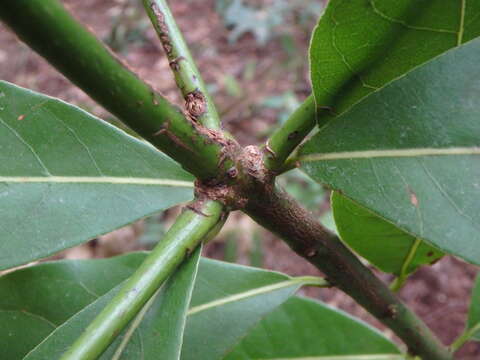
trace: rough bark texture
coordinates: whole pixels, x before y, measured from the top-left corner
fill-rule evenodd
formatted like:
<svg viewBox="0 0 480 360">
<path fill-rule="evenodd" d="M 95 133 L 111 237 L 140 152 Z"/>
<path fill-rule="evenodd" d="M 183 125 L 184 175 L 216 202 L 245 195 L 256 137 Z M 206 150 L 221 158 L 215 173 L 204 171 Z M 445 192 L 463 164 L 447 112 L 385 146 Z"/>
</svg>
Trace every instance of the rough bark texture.
<svg viewBox="0 0 480 360">
<path fill-rule="evenodd" d="M 425 359 L 452 359 L 452 355 L 439 342 L 421 320 L 411 311 L 367 268 L 356 257 L 337 237 L 326 229 L 306 210 L 287 194 L 271 185 L 249 196 L 244 211 L 260 224 L 276 234 L 288 243 L 291 248 L 323 272 L 327 277 L 329 283 L 340 288 L 396 333 L 407 345 L 411 354 L 418 355 Z"/>
</svg>

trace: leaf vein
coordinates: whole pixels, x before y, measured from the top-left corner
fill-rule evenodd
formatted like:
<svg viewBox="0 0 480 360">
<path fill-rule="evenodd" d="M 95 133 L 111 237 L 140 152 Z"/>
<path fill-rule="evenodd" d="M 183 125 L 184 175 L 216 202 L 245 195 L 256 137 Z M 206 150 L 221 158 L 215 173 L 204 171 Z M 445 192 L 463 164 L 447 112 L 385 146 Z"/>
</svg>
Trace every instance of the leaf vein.
<svg viewBox="0 0 480 360">
<path fill-rule="evenodd" d="M 424 148 L 402 149 L 363 150 L 342 152 L 322 153 L 313 153 L 300 156 L 298 160 L 302 162 L 335 160 L 341 160 L 365 158 L 384 158 L 407 157 L 435 156 L 448 155 L 480 155 L 480 147 L 475 146 L 473 147 L 462 147 L 440 148 Z"/>
<path fill-rule="evenodd" d="M 426 31 L 444 33 L 457 34 L 457 31 L 456 31 L 445 29 L 434 28 L 418 26 L 411 25 L 406 22 L 402 20 L 396 19 L 389 16 L 378 9 L 375 2 L 377 0 L 370 0 L 370 4 L 375 14 L 388 21 L 399 24 L 409 29 L 421 31 Z"/>
<path fill-rule="evenodd" d="M 11 127 L 0 117 L 0 123 L 6 127 L 9 131 L 13 133 L 18 140 L 33 154 L 39 164 L 45 171 L 47 175 L 51 175 L 51 174 L 37 153 L 34 149 L 17 131 Z"/>
</svg>

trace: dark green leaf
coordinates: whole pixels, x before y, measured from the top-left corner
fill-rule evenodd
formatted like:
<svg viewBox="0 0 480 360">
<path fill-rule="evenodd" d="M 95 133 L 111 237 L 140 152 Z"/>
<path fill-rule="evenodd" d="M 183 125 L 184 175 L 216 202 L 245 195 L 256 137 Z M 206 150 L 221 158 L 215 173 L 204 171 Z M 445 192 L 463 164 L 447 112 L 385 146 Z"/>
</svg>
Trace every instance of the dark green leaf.
<svg viewBox="0 0 480 360">
<path fill-rule="evenodd" d="M 381 334 L 369 326 L 340 311 L 336 310 L 317 302 L 297 297 L 292 297 L 260 322 L 225 359 L 230 360 L 279 359 L 321 359 L 356 360 L 355 355 L 362 355 L 357 358 L 366 360 L 365 354 L 370 354 L 369 360 L 404 360 L 397 348 Z M 343 355 L 353 355 L 350 357 L 339 357 Z M 340 356 L 333 358 L 329 356 Z"/>
<path fill-rule="evenodd" d="M 471 298 L 471 302 L 468 316 L 467 327 L 471 332 L 471 338 L 475 340 L 480 341 L 480 275 L 477 275 Z"/>
<path fill-rule="evenodd" d="M 286 300 L 301 286 L 312 280 L 308 278 L 291 278 L 283 274 L 252 268 L 204 259 L 201 264 L 192 300 L 192 306 L 189 311 L 182 355 L 182 360 L 209 360 L 222 359 L 225 354 L 263 317 Z"/>
<path fill-rule="evenodd" d="M 129 329 L 112 344 L 101 358 L 105 360 L 116 359 L 120 360 L 137 359 L 179 359 L 181 352 L 187 313 L 191 298 L 200 259 L 201 248 L 199 247 L 184 266 L 179 269 L 167 282 L 151 302 L 144 307 L 144 314 L 140 313 L 137 319 L 133 320 Z M 134 330 L 130 336 L 128 333 Z"/>
<path fill-rule="evenodd" d="M 457 255 L 480 265 L 480 122 L 480 103 L 478 95 L 480 91 L 480 73 L 477 68 L 480 55 L 480 40 L 474 40 L 456 48 L 420 67 L 368 97 L 326 126 L 302 148 L 300 158 L 304 170 L 317 181 L 339 190 L 348 197 L 416 237 L 421 238 L 443 250 Z"/>
<path fill-rule="evenodd" d="M 430 246 L 422 241 L 417 245 L 415 237 L 403 231 L 389 222 L 379 217 L 346 197 L 334 192 L 332 196 L 332 206 L 336 225 L 340 236 L 345 243 L 356 252 L 384 272 L 400 275 L 404 272 L 408 274 L 416 270 L 419 266 L 433 262 L 442 257 L 443 253 Z"/>
<path fill-rule="evenodd" d="M 191 178 L 175 163 L 149 145 L 137 140 L 121 131 L 77 108 L 60 101 L 16 86 L 2 81 L 0 85 L 0 197 L 2 204 L 0 211 L 1 244 L 0 269 L 8 268 L 34 260 L 73 246 L 150 214 L 192 198 Z"/>
<path fill-rule="evenodd" d="M 330 0 L 327 8 L 313 34 L 310 51 L 311 77 L 314 95 L 318 106 L 329 106 L 335 114 L 341 113 L 368 94 L 423 63 L 457 45 L 470 40 L 480 35 L 480 2 L 472 0 L 460 0 L 456 1 L 434 0 L 425 1 L 409 0 Z"/>
<path fill-rule="evenodd" d="M 13 360 L 20 359 L 30 352 L 28 359 L 51 359 L 59 357 L 95 316 L 116 294 L 122 282 L 135 270 L 145 257 L 144 252 L 103 260 L 83 260 L 46 263 L 15 271 L 0 278 L 0 293 L 7 295 L 0 298 L 0 313 L 4 321 L 0 331 L 0 357 Z M 221 358 L 229 350 L 264 316 L 288 298 L 300 285 L 319 282 L 318 278 L 291 278 L 282 274 L 210 260 L 201 259 L 192 302 L 192 307 L 189 311 L 186 333 L 183 343 L 182 358 L 209 359 Z M 168 349 L 164 341 L 177 350 L 182 316 L 188 300 L 189 285 L 193 272 L 186 267 L 167 282 L 143 318 L 138 330 L 134 332 L 120 359 L 137 359 L 141 351 L 146 358 L 157 359 L 161 352 Z M 104 357 L 110 359 L 117 350 L 126 332 L 105 352 Z M 177 342 L 157 335 L 175 333 Z M 21 334 L 22 340 L 12 345 L 12 337 Z M 206 352 L 199 355 L 199 349 Z"/>
<path fill-rule="evenodd" d="M 123 332 L 110 346 L 100 358 L 105 360 L 116 359 L 156 359 L 161 358 L 174 359 L 179 357 L 186 314 L 198 265 L 200 251 L 198 249 L 193 256 L 179 268 L 179 269 L 163 286 L 138 320 L 143 322 L 132 321 Z M 94 301 L 61 325 L 53 332 L 38 346 L 25 357 L 26 360 L 55 359 L 59 358 L 89 324 L 112 299 L 120 289 L 123 284 L 121 283 L 104 295 Z"/>
<path fill-rule="evenodd" d="M 33 348 L 23 359 L 28 360 L 59 359 L 67 350 L 86 328 L 95 318 L 101 311 L 114 297 L 120 289 L 123 283 L 121 283 L 101 297 L 91 303 L 58 327 Z M 15 357 L 12 359 L 21 359 Z"/>
<path fill-rule="evenodd" d="M 113 287 L 127 278 L 140 264 L 144 257 L 144 254 L 130 254 L 124 256 L 103 260 L 59 261 L 51 263 L 45 263 L 35 266 L 22 269 L 0 277 L 0 315 L 2 319 L 0 330 L 0 359 L 20 359 L 55 329 L 89 304 L 105 294 Z"/>
</svg>

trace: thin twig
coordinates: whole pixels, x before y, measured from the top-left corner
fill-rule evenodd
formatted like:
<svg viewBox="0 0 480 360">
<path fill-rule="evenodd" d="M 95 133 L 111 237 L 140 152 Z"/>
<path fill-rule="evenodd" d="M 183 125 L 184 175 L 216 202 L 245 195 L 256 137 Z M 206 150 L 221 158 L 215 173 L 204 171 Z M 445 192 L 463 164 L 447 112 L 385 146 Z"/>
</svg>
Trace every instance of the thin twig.
<svg viewBox="0 0 480 360">
<path fill-rule="evenodd" d="M 450 348 L 452 352 L 456 352 L 458 350 L 468 341 L 475 335 L 475 333 L 480 331 L 480 323 L 477 323 L 477 324 L 469 329 L 467 329 L 454 341 L 450 347 Z"/>
<path fill-rule="evenodd" d="M 402 265 L 401 270 L 399 275 L 391 285 L 390 288 L 393 292 L 398 292 L 402 288 L 406 281 L 409 275 L 408 269 L 412 262 L 422 241 L 421 239 L 417 238 L 412 245 Z"/>
<path fill-rule="evenodd" d="M 119 360 L 121 357 L 125 349 L 129 343 L 134 333 L 141 323 L 146 314 L 155 301 L 163 286 L 163 284 L 148 301 L 137 315 L 126 332 L 121 342 L 113 355 L 111 360 Z"/>
<path fill-rule="evenodd" d="M 185 107 L 187 115 L 199 122 L 208 128 L 217 130 L 220 129 L 220 120 L 215 106 L 209 94 L 199 71 L 192 57 L 185 41 L 165 0 L 143 0 L 144 7 L 152 22 L 162 44 L 164 50 L 169 61 L 170 67 L 174 75 L 177 86 L 180 90 L 185 100 Z"/>
<path fill-rule="evenodd" d="M 289 117 L 285 123 L 272 134 L 266 143 L 275 155 L 274 157 L 268 151 L 264 157 L 265 164 L 269 170 L 276 172 L 282 168 L 286 160 L 289 156 L 312 130 L 316 124 L 316 109 L 313 95 L 310 95 L 298 109 Z"/>
<path fill-rule="evenodd" d="M 147 302 L 165 281 L 175 270 L 180 264 L 206 237 L 210 237 L 212 230 L 220 231 L 219 223 L 223 223 L 222 217 L 223 207 L 219 202 L 209 200 L 197 201 L 202 212 L 210 216 L 203 216 L 187 209 L 178 217 L 165 236 L 148 256 L 137 270 L 125 283 L 118 293 L 86 329 L 82 334 L 61 358 L 63 360 L 93 360 L 100 356 L 115 338 L 123 329 L 141 310 Z"/>
</svg>

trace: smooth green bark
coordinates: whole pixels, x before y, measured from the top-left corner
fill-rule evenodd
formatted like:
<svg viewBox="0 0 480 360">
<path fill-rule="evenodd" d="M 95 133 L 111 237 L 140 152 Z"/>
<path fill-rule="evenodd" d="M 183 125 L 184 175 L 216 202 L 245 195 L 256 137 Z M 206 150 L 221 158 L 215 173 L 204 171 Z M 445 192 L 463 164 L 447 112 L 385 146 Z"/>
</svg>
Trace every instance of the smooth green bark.
<svg viewBox="0 0 480 360">
<path fill-rule="evenodd" d="M 288 119 L 284 124 L 273 133 L 266 143 L 264 150 L 264 161 L 267 168 L 275 172 L 281 170 L 283 165 L 289 156 L 295 149 L 312 130 L 316 124 L 316 107 L 313 95 L 310 95 Z"/>
<path fill-rule="evenodd" d="M 162 96 L 141 80 L 131 71 L 106 47 L 90 32 L 73 18 L 57 0 L 16 0 L 0 2 L 0 17 L 20 38 L 96 101 L 158 148 L 182 164 L 184 168 L 203 179 L 214 177 L 218 174 L 218 164 L 221 148 L 219 144 L 208 140 L 206 132 L 198 131 L 192 121 L 185 118 L 181 110 L 171 104 Z"/>
<path fill-rule="evenodd" d="M 220 230 L 224 217 L 222 216 L 223 206 L 215 201 L 207 200 L 203 202 L 194 203 L 195 211 L 188 207 L 183 212 L 169 230 L 165 236 L 145 260 L 136 272 L 132 275 L 114 298 L 85 330 L 81 336 L 63 356 L 61 360 L 95 359 L 101 354 L 129 322 L 141 309 L 162 284 L 189 254 L 204 240 Z"/>
</svg>

